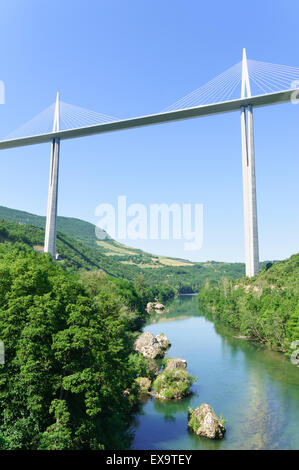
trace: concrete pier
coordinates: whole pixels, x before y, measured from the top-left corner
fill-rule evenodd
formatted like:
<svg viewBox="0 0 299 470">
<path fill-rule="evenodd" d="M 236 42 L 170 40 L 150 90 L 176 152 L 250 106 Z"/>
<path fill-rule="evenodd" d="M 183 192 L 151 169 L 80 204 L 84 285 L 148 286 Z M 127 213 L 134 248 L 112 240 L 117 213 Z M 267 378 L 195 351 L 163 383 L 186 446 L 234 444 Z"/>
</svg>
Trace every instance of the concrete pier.
<svg viewBox="0 0 299 470">
<path fill-rule="evenodd" d="M 242 155 L 243 189 L 244 217 L 245 258 L 246 268 L 246 276 L 251 277 L 259 272 L 259 257 L 258 234 L 257 214 L 256 193 L 255 162 L 254 141 L 253 118 L 253 111 L 252 106 L 250 103 L 247 108 L 247 120 L 246 117 L 246 109 L 243 105 L 241 108 L 241 133 Z M 248 70 L 247 65 L 246 52 L 244 48 L 243 53 L 242 82 L 241 97 L 245 97 L 245 91 L 247 91 L 247 96 L 251 96 Z"/>
<path fill-rule="evenodd" d="M 58 188 L 59 166 L 60 138 L 55 138 L 52 140 L 51 149 L 50 172 L 49 179 L 48 200 L 47 213 L 45 235 L 44 252 L 49 253 L 55 260 L 56 256 L 56 237 L 57 215 Z M 57 93 L 55 112 L 54 119 L 53 132 L 59 131 L 59 93 Z"/>
</svg>

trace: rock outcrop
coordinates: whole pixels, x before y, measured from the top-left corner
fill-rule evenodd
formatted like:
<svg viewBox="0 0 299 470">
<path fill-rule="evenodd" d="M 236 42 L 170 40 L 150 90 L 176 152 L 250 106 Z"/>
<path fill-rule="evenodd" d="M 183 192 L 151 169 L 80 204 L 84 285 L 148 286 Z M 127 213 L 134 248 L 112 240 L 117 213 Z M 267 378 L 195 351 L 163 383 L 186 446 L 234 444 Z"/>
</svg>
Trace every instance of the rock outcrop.
<svg viewBox="0 0 299 470">
<path fill-rule="evenodd" d="M 166 360 L 166 364 L 164 369 L 165 371 L 169 370 L 180 369 L 186 369 L 187 367 L 187 361 L 183 359 L 179 358 L 167 358 Z"/>
<path fill-rule="evenodd" d="M 146 311 L 149 313 L 150 313 L 154 310 L 157 313 L 163 313 L 161 312 L 165 311 L 165 307 L 162 303 L 156 302 L 148 302 L 146 307 Z"/>
<path fill-rule="evenodd" d="M 156 303 L 154 308 L 155 308 L 156 311 L 161 312 L 165 310 L 165 306 L 164 305 L 160 303 Z"/>
<path fill-rule="evenodd" d="M 166 351 L 170 345 L 170 343 L 165 335 L 161 335 L 155 336 L 149 332 L 144 332 L 139 336 L 135 342 L 134 346 L 134 350 L 142 354 L 145 358 L 152 359 L 160 358 L 164 357 Z"/>
<path fill-rule="evenodd" d="M 146 311 L 149 313 L 151 313 L 154 308 L 155 302 L 148 302 L 146 307 Z"/>
<path fill-rule="evenodd" d="M 139 390 L 139 392 L 141 395 L 148 394 L 151 386 L 151 380 L 146 377 L 138 377 L 136 380 Z"/>
<path fill-rule="evenodd" d="M 171 344 L 167 337 L 162 333 L 160 333 L 160 334 L 156 336 L 156 340 L 157 340 L 162 350 L 165 352 L 168 350 L 171 345 Z"/>
<path fill-rule="evenodd" d="M 202 404 L 194 410 L 190 409 L 189 412 L 188 427 L 192 429 L 197 435 L 211 439 L 222 439 L 224 436 L 226 430 L 224 424 L 224 420 L 218 418 L 211 407 L 207 404 Z"/>
</svg>

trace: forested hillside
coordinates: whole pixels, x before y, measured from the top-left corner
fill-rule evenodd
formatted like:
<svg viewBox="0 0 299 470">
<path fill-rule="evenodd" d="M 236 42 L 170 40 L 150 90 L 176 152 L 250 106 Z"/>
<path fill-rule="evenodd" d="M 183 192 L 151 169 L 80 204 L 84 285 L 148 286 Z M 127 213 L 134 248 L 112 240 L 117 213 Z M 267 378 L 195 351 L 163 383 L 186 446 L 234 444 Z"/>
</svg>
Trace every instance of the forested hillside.
<svg viewBox="0 0 299 470">
<path fill-rule="evenodd" d="M 129 446 L 130 436 L 127 432 L 130 421 L 135 379 L 138 372 L 138 366 L 132 359 L 133 340 L 145 320 L 145 304 L 148 299 L 129 282 L 114 279 L 102 273 L 90 272 L 80 278 L 67 272 L 48 255 L 37 253 L 25 245 L 0 244 L 0 338 L 5 346 L 5 364 L 0 365 L 0 448 L 11 449 L 82 449 L 125 448 Z M 125 389 L 131 390 L 130 397 L 124 398 Z"/>
<path fill-rule="evenodd" d="M 94 225 L 88 222 L 76 218 L 57 216 L 57 229 L 67 236 L 83 242 L 85 244 L 91 246 L 95 246 L 96 242 L 95 231 Z M 23 211 L 0 206 L 0 219 L 8 221 L 17 222 L 23 224 L 30 225 L 44 229 L 45 229 L 46 217 L 37 215 Z"/>
<path fill-rule="evenodd" d="M 244 278 L 237 280 L 231 280 L 227 279 L 212 285 L 208 281 L 200 291 L 199 296 L 200 305 L 208 308 L 212 313 L 214 319 L 219 319 L 239 330 L 242 335 L 248 336 L 280 350 L 290 352 L 290 344 L 299 338 L 299 253 L 286 260 L 271 265 L 270 262 L 259 274 L 252 278 Z"/>
<path fill-rule="evenodd" d="M 134 265 L 126 267 L 118 263 L 89 246 L 69 237 L 58 230 L 57 237 L 57 251 L 62 259 L 58 262 L 66 269 L 71 270 L 85 269 L 89 270 L 94 269 L 100 269 L 113 276 L 121 278 L 132 279 L 139 274 Z M 0 221 L 0 242 L 8 242 L 13 243 L 20 242 L 25 243 L 37 251 L 43 251 L 44 239 L 44 230 L 40 228 L 30 225 L 26 225 L 14 222 Z"/>
<path fill-rule="evenodd" d="M 151 255 L 145 252 L 124 246 L 113 240 L 97 241 L 95 237 L 94 226 L 86 222 L 70 218 L 58 217 L 57 251 L 61 258 L 60 262 L 64 268 L 76 270 L 80 269 L 95 270 L 101 269 L 112 276 L 124 279 L 134 280 L 142 275 L 148 284 L 169 284 L 182 293 L 187 292 L 196 292 L 206 279 L 213 281 L 229 276 L 233 278 L 238 278 L 244 274 L 244 263 L 225 263 L 212 261 L 201 263 L 192 263 L 188 261 Z M 0 207 L 0 215 L 7 219 L 0 221 L 0 241 L 14 243 L 18 241 L 23 242 L 36 249 L 42 251 L 44 242 L 44 218 L 35 215 Z"/>
</svg>

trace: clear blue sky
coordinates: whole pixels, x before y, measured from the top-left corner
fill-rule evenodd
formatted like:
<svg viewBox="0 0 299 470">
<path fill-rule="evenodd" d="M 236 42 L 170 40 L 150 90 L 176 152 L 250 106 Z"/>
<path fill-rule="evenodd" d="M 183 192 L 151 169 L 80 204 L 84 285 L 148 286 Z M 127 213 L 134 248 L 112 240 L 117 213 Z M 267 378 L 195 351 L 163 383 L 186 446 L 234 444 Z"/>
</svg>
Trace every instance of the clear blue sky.
<svg viewBox="0 0 299 470">
<path fill-rule="evenodd" d="M 299 4 L 297 0 L 206 1 L 150 0 L 13 0 L 0 3 L 0 79 L 6 83 L 6 104 L 0 106 L 0 135 L 4 136 L 54 102 L 57 89 L 66 102 L 122 118 L 159 111 L 241 60 L 242 48 L 246 46 L 248 58 L 276 63 L 299 66 Z M 204 207 L 204 244 L 199 252 L 184 252 L 181 241 L 136 241 L 134 245 L 148 251 L 201 261 L 208 260 L 244 261 L 240 121 L 239 112 L 87 138 L 62 143 L 59 200 L 59 215 L 72 216 L 95 222 L 94 208 L 102 202 L 115 203 L 118 195 L 127 195 L 129 203 L 202 203 Z M 298 251 L 298 174 L 299 106 L 287 104 L 255 110 L 255 132 L 258 210 L 261 259 L 282 259 Z M 0 205 L 42 214 L 46 213 L 50 145 L 45 145 L 8 150 L 0 152 Z"/>
</svg>

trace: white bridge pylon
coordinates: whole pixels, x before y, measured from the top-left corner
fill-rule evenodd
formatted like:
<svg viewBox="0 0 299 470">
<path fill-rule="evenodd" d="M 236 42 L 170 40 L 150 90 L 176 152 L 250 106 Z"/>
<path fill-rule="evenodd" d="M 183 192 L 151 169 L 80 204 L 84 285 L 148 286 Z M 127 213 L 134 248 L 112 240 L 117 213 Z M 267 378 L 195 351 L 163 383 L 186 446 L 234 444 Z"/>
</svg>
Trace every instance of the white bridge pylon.
<svg viewBox="0 0 299 470">
<path fill-rule="evenodd" d="M 54 138 L 51 145 L 51 152 L 50 165 L 49 180 L 48 199 L 46 223 L 45 234 L 44 252 L 49 253 L 55 260 L 56 256 L 56 240 L 57 218 L 58 187 L 59 166 L 60 138 Z M 60 125 L 60 112 L 59 93 L 57 93 L 56 105 L 55 108 L 53 128 L 53 132 L 59 131 Z"/>
<path fill-rule="evenodd" d="M 241 106 L 241 134 L 242 156 L 243 188 L 244 220 L 245 256 L 246 276 L 251 277 L 259 272 L 259 257 L 258 234 L 257 216 L 256 193 L 255 161 L 254 142 L 253 119 L 253 112 L 252 105 L 249 105 L 247 113 L 248 123 L 246 127 L 246 110 L 245 106 Z M 243 48 L 241 98 L 244 98 L 246 93 L 248 97 L 251 97 L 251 92 L 246 54 L 246 50 Z"/>
<path fill-rule="evenodd" d="M 257 220 L 255 164 L 253 122 L 253 108 L 288 102 L 297 95 L 299 83 L 299 68 L 248 60 L 244 48 L 242 61 L 224 72 L 214 79 L 172 105 L 164 111 L 160 113 L 126 119 L 118 119 L 61 102 L 58 93 L 55 105 L 51 106 L 20 128 L 21 136 L 13 133 L 4 140 L 0 141 L 0 150 L 16 147 L 51 142 L 51 154 L 48 199 L 44 250 L 56 259 L 56 230 L 60 141 L 80 137 L 193 118 L 236 111 L 241 111 L 241 136 L 242 158 L 245 248 L 246 275 L 251 277 L 258 273 L 259 269 L 258 229 Z M 40 129 L 41 122 L 50 121 L 53 125 L 51 130 L 48 123 L 46 128 Z M 241 96 L 233 97 L 238 88 L 241 84 Z M 37 130 L 31 131 L 35 124 Z"/>
</svg>

